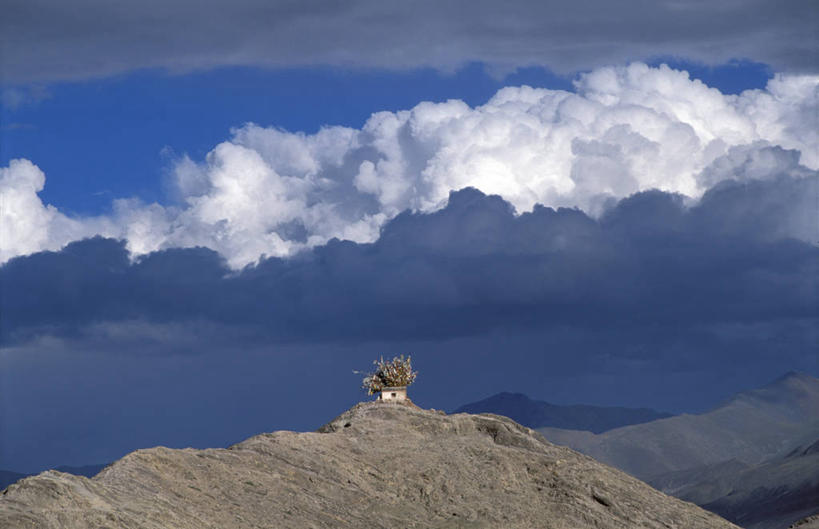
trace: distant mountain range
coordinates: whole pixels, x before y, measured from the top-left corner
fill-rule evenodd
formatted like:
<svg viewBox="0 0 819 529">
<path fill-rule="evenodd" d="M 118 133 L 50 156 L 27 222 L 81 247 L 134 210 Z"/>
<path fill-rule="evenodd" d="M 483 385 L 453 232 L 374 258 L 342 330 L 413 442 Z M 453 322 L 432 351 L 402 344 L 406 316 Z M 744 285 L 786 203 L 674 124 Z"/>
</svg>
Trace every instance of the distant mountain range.
<svg viewBox="0 0 819 529">
<path fill-rule="evenodd" d="M 546 427 L 537 429 L 550 441 L 568 446 L 647 481 L 662 491 L 698 504 L 744 527 L 755 529 L 786 528 L 789 523 L 819 511 L 819 380 L 809 375 L 791 372 L 763 388 L 741 393 L 709 412 L 698 415 L 681 415 L 613 429 L 602 433 Z"/>
<path fill-rule="evenodd" d="M 77 467 L 69 466 L 63 466 L 57 467 L 54 469 L 62 472 L 80 476 L 92 477 L 101 471 L 107 464 L 99 464 L 97 465 L 90 465 Z M 23 478 L 33 474 L 27 474 L 10 471 L 0 470 L 0 491 Z"/>
<path fill-rule="evenodd" d="M 604 407 L 585 405 L 557 405 L 542 401 L 533 400 L 523 394 L 503 392 L 479 401 L 462 406 L 453 413 L 491 413 L 506 416 L 525 426 L 535 429 L 545 427 L 575 430 L 583 430 L 595 433 L 600 433 L 623 426 L 644 423 L 671 416 L 672 415 L 645 408 Z"/>
<path fill-rule="evenodd" d="M 647 481 L 671 472 L 727 462 L 733 459 L 749 465 L 758 464 L 768 459 L 785 455 L 796 447 L 809 444 L 819 438 L 819 379 L 801 373 L 789 373 L 765 387 L 739 394 L 713 410 L 699 415 L 680 415 L 650 422 L 622 427 L 599 434 L 555 428 L 541 428 L 537 429 L 550 441 L 566 445 Z"/>
</svg>

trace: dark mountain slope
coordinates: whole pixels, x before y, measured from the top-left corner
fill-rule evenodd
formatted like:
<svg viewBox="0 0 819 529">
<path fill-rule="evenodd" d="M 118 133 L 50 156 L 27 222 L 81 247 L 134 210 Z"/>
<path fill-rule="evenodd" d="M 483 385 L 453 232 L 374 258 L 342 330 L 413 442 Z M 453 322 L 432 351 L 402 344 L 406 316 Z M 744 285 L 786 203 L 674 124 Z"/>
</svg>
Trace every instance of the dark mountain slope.
<svg viewBox="0 0 819 529">
<path fill-rule="evenodd" d="M 819 513 L 819 441 L 793 451 L 785 457 L 771 460 L 759 465 L 738 469 L 723 464 L 703 469 L 698 473 L 688 471 L 689 484 L 671 491 L 667 485 L 674 480 L 673 476 L 652 482 L 657 488 L 682 499 L 696 503 L 749 529 L 770 529 L 785 528 L 791 523 L 807 516 Z"/>
<path fill-rule="evenodd" d="M 739 394 L 714 410 L 698 415 L 680 415 L 647 423 L 619 428 L 597 435 L 587 432 L 544 428 L 538 429 L 550 441 L 571 447 L 645 480 L 650 480 L 671 472 L 727 462 L 732 459 L 748 465 L 758 464 L 773 457 L 783 456 L 796 447 L 811 442 L 819 437 L 819 380 L 806 374 L 790 373 L 764 387 Z"/>
<path fill-rule="evenodd" d="M 541 401 L 532 400 L 524 394 L 502 392 L 486 399 L 465 405 L 457 409 L 454 413 L 492 413 L 506 416 L 525 426 L 532 428 L 550 427 L 575 430 L 584 430 L 597 433 L 628 425 L 643 423 L 671 416 L 668 414 L 645 408 L 636 409 L 620 407 L 602 407 L 583 405 L 560 406 Z"/>
</svg>

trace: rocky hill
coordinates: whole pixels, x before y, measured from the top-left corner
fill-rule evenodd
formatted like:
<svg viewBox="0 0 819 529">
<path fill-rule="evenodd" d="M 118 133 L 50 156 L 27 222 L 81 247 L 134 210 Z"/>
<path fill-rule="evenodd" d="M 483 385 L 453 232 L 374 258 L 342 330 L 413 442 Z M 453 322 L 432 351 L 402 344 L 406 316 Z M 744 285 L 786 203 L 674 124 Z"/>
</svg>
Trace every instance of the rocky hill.
<svg viewBox="0 0 819 529">
<path fill-rule="evenodd" d="M 259 435 L 227 449 L 177 450 L 160 447 L 136 451 L 109 466 L 92 479 L 51 471 L 14 483 L 0 495 L 0 527 L 62 529 L 116 527 L 155 529 L 182 528 L 361 528 L 429 527 L 448 528 L 663 528 L 737 528 L 730 523 L 691 504 L 670 497 L 625 474 L 564 447 L 552 445 L 537 433 L 502 416 L 457 414 L 449 416 L 400 404 L 362 403 L 313 433 L 277 432 Z"/>
<path fill-rule="evenodd" d="M 644 423 L 671 416 L 672 415 L 645 408 L 606 407 L 586 405 L 557 405 L 542 401 L 534 400 L 521 393 L 502 392 L 479 401 L 467 404 L 454 411 L 458 413 L 492 413 L 509 417 L 522 425 L 532 428 L 549 427 L 574 430 L 582 430 L 599 433 L 627 425 Z"/>
</svg>

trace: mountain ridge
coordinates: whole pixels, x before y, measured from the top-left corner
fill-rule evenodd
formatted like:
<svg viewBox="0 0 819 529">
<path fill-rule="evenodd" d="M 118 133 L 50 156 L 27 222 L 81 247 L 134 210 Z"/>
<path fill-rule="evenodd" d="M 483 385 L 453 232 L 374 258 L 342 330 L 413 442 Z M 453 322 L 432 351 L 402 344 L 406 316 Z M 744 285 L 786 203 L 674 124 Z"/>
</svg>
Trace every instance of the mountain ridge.
<svg viewBox="0 0 819 529">
<path fill-rule="evenodd" d="M 749 529 L 783 529 L 799 518 L 819 512 L 819 380 L 803 373 L 791 372 L 764 386 L 735 395 L 709 411 L 699 415 L 682 415 L 639 425 L 628 426 L 596 435 L 588 432 L 542 428 L 538 430 L 552 441 L 572 447 L 645 480 L 660 490 L 713 511 Z"/>
<path fill-rule="evenodd" d="M 92 479 L 51 471 L 12 484 L 0 497 L 0 526 L 73 529 L 114 526 L 150 529 L 281 526 L 299 528 L 359 527 L 520 528 L 543 527 L 554 529 L 585 527 L 620 529 L 625 527 L 707 529 L 737 529 L 732 524 L 689 503 L 678 501 L 623 473 L 564 447 L 554 446 L 534 431 L 497 415 L 446 414 L 405 405 L 367 402 L 355 406 L 315 432 L 300 433 L 281 431 L 257 435 L 226 449 L 172 449 L 158 447 L 134 452 L 108 466 Z"/>
<path fill-rule="evenodd" d="M 535 400 L 522 393 L 501 392 L 481 400 L 466 404 L 456 409 L 453 413 L 494 413 L 509 417 L 519 423 L 531 428 L 554 427 L 563 429 L 584 430 L 599 433 L 630 424 L 637 424 L 672 416 L 670 414 L 647 408 L 609 407 L 586 405 L 557 405 L 544 401 Z"/>
<path fill-rule="evenodd" d="M 624 426 L 598 434 L 553 428 L 538 428 L 539 432 L 552 442 L 571 447 L 647 481 L 672 472 L 719 463 L 733 459 L 753 465 L 774 457 L 783 456 L 796 447 L 815 441 L 819 434 L 819 380 L 807 374 L 791 372 L 760 388 L 742 392 L 726 400 L 722 405 L 702 414 L 684 414 L 640 424 Z"/>
<path fill-rule="evenodd" d="M 61 472 L 88 477 L 92 477 L 104 468 L 108 464 L 93 464 L 95 465 L 73 466 L 65 465 L 56 467 L 53 469 Z M 0 490 L 4 489 L 10 485 L 26 477 L 37 475 L 34 473 L 23 473 L 6 470 L 0 470 Z"/>
</svg>

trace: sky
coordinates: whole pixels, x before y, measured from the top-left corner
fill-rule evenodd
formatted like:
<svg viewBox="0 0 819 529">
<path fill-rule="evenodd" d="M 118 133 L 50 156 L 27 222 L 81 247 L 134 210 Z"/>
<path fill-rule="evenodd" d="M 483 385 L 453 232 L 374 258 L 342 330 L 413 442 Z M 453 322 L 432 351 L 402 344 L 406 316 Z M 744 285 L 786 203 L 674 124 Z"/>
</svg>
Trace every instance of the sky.
<svg viewBox="0 0 819 529">
<path fill-rule="evenodd" d="M 422 407 L 450 410 L 503 390 L 559 404 L 648 407 L 675 413 L 702 411 L 793 370 L 819 376 L 819 89 L 819 8 L 813 1 L 496 2 L 139 2 L 10 0 L 0 26 L 0 469 L 32 472 L 55 466 L 103 463 L 148 446 L 226 446 L 257 433 L 279 429 L 313 430 L 365 397 L 355 370 L 367 370 L 380 355 L 411 354 L 420 374 L 409 395 Z"/>
</svg>

